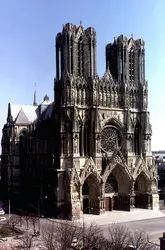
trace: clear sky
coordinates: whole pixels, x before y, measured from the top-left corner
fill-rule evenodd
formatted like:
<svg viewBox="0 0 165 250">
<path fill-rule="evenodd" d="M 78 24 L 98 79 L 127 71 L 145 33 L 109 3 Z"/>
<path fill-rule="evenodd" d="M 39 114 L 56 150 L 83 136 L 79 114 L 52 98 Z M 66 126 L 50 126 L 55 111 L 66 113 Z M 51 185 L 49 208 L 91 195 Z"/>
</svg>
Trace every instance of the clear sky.
<svg viewBox="0 0 165 250">
<path fill-rule="evenodd" d="M 82 20 L 82 25 L 86 28 L 90 26 L 95 27 L 97 34 L 97 66 L 99 75 L 103 75 L 105 68 L 105 45 L 121 34 L 129 36 L 133 33 L 134 38 L 143 38 L 146 43 L 146 78 L 148 79 L 149 93 L 149 107 L 151 114 L 151 120 L 153 131 L 152 150 L 165 149 L 165 109 L 165 28 L 165 0 L 80 0 L 63 0 L 59 1 L 55 0 L 0 0 L 0 105 L 1 109 L 0 114 L 0 131 L 6 121 L 8 102 L 16 104 L 31 104 L 33 101 L 34 83 L 37 83 L 37 101 L 41 102 L 46 93 L 53 101 L 53 80 L 55 76 L 55 34 L 61 31 L 63 23 L 70 22 L 74 24 L 79 24 Z"/>
</svg>

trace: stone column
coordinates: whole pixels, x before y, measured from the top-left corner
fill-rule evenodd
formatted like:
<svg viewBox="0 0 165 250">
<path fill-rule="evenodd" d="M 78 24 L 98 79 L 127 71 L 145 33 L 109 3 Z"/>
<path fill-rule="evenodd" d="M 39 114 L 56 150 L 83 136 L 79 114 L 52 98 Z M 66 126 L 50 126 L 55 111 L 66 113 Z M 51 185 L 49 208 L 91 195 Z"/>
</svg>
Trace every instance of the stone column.
<svg viewBox="0 0 165 250">
<path fill-rule="evenodd" d="M 150 193 L 148 193 L 148 209 L 151 209 L 152 199 L 152 194 Z"/>
<path fill-rule="evenodd" d="M 131 184 L 130 197 L 130 210 L 133 210 L 135 207 L 135 197 L 134 188 L 135 182 L 134 180 Z"/>
<path fill-rule="evenodd" d="M 64 136 L 65 135 L 61 134 L 61 156 L 63 156 L 64 152 Z"/>
<path fill-rule="evenodd" d="M 82 152 L 82 156 L 84 156 L 84 123 L 82 126 L 82 130 L 81 137 L 82 135 L 81 142 Z"/>
<path fill-rule="evenodd" d="M 104 205 L 105 201 L 105 198 L 100 198 L 99 201 L 99 214 L 103 214 L 105 211 L 105 203 Z"/>
<path fill-rule="evenodd" d="M 130 197 L 130 210 L 134 210 L 135 206 L 135 194 L 131 194 Z"/>
<path fill-rule="evenodd" d="M 157 193 L 152 193 L 151 196 L 151 206 L 152 210 L 159 210 L 160 209 L 159 202 L 159 194 Z"/>
</svg>

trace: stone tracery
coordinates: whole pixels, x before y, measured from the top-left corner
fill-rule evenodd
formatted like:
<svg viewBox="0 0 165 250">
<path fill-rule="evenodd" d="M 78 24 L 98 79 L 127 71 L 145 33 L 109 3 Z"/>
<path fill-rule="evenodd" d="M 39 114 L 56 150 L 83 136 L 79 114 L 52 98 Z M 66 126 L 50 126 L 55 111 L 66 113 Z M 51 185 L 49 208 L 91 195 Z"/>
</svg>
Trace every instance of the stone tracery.
<svg viewBox="0 0 165 250">
<path fill-rule="evenodd" d="M 101 136 L 101 146 L 103 151 L 109 153 L 107 152 L 112 152 L 120 146 L 119 144 L 120 142 L 119 134 L 116 128 L 112 126 L 105 126 L 102 131 Z"/>
</svg>

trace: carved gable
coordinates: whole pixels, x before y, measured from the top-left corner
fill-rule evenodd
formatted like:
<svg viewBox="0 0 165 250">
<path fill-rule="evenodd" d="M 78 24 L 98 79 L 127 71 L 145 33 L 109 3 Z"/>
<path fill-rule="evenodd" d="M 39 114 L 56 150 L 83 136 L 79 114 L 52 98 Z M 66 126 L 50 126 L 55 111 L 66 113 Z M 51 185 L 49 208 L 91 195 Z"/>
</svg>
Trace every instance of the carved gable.
<svg viewBox="0 0 165 250">
<path fill-rule="evenodd" d="M 86 178 L 92 173 L 96 175 L 97 175 L 97 168 L 91 156 L 90 158 L 88 158 L 84 166 L 84 168 L 80 175 L 81 181 L 82 184 Z"/>
</svg>

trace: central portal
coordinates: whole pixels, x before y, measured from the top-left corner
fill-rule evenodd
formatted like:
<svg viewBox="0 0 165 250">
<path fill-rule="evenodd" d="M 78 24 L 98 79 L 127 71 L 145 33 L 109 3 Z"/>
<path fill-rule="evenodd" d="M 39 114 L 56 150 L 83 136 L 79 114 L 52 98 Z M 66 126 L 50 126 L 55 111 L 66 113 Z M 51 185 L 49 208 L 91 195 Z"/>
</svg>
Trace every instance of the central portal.
<svg viewBox="0 0 165 250">
<path fill-rule="evenodd" d="M 104 188 L 105 200 L 105 210 L 108 211 L 116 210 L 129 211 L 130 209 L 130 194 L 129 196 L 130 188 L 130 180 L 129 176 L 122 165 L 118 164 L 116 164 L 116 165 L 112 171 L 109 174 L 109 176 L 107 172 L 107 178 L 105 182 Z"/>
<path fill-rule="evenodd" d="M 118 184 L 116 179 L 114 175 L 112 174 L 110 174 L 105 184 L 105 210 L 108 211 L 117 210 L 118 208 Z"/>
</svg>

